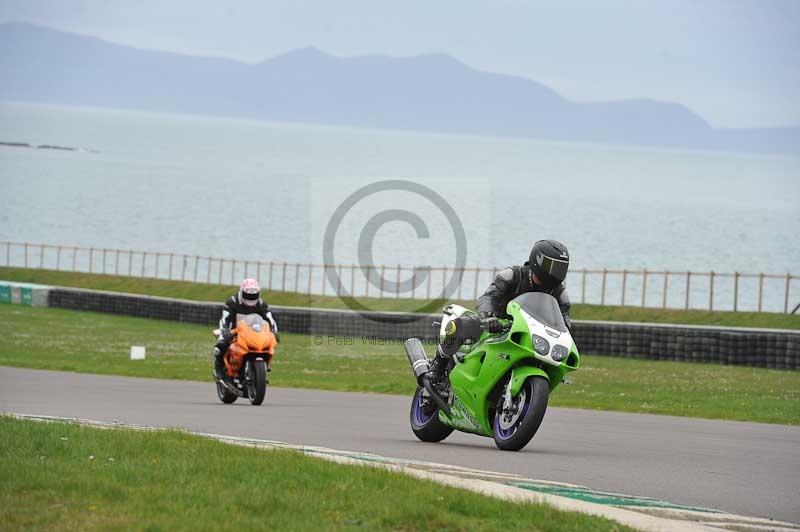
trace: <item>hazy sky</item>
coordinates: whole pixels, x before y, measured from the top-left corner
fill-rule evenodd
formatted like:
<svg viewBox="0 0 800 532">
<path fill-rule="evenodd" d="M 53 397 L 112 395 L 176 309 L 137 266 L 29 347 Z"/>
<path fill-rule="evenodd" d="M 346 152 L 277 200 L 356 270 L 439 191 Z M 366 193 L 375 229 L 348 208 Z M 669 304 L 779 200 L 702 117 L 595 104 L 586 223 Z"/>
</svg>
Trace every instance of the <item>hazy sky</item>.
<svg viewBox="0 0 800 532">
<path fill-rule="evenodd" d="M 717 127 L 800 125 L 800 1 L 746 0 L 578 1 L 460 0 L 404 0 L 396 3 L 371 0 L 306 1 L 296 0 L 221 2 L 217 0 L 0 0 L 0 21 L 28 21 L 138 47 L 234 58 L 254 62 L 292 49 L 312 45 L 339 56 L 371 54 L 410 55 L 431 52 L 445 52 L 474 67 L 484 70 L 520 75 L 546 84 L 573 100 L 604 100 L 636 97 L 675 101 L 685 104 Z"/>
</svg>

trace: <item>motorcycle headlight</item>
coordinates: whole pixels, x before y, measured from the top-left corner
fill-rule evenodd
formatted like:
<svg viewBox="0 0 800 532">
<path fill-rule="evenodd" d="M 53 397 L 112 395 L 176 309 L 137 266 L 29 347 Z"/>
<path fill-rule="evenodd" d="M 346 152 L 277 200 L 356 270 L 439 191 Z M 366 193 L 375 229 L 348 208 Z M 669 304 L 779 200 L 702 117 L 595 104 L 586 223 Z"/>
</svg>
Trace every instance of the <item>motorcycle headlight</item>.
<svg viewBox="0 0 800 532">
<path fill-rule="evenodd" d="M 551 354 L 551 358 L 555 361 L 559 362 L 566 358 L 569 352 L 569 351 L 565 346 L 561 345 L 554 346 Z"/>
<path fill-rule="evenodd" d="M 535 351 L 541 355 L 547 355 L 550 350 L 550 344 L 547 339 L 537 335 L 532 335 L 533 344 Z"/>
</svg>

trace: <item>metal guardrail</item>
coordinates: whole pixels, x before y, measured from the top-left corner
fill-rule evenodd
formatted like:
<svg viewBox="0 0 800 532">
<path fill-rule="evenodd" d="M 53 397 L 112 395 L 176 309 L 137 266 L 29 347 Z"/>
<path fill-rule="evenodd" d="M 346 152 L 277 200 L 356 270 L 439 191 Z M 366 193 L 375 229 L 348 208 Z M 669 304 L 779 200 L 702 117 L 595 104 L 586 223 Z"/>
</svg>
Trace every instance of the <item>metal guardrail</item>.
<svg viewBox="0 0 800 532">
<path fill-rule="evenodd" d="M 457 275 L 459 282 L 454 298 L 461 300 L 474 299 L 489 285 L 500 268 L 467 267 L 455 269 L 444 266 L 376 266 L 370 272 L 357 265 L 329 265 L 272 261 L 244 260 L 186 254 L 2 241 L 0 245 L 5 266 L 196 282 L 221 285 L 236 285 L 241 278 L 256 277 L 266 289 L 310 294 L 386 298 L 429 299 L 439 297 L 450 276 Z M 656 308 L 722 310 L 790 313 L 790 295 L 798 293 L 800 277 L 790 274 L 704 272 L 688 271 L 572 268 L 569 277 L 570 294 L 574 302 L 605 305 Z M 398 286 L 403 279 L 412 279 L 412 290 L 402 293 Z M 396 287 L 394 291 L 384 290 L 384 281 Z M 370 280 L 376 272 L 380 282 L 373 284 Z M 336 282 L 332 282 L 327 274 L 335 274 Z"/>
</svg>

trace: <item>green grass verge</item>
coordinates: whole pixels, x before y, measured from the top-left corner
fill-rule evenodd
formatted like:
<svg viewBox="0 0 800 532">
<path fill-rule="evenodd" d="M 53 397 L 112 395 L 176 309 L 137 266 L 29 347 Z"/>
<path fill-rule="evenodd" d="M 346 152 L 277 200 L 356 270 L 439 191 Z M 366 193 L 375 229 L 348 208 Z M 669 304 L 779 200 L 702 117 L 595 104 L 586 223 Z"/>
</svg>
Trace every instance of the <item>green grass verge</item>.
<svg viewBox="0 0 800 532">
<path fill-rule="evenodd" d="M 534 530 L 566 531 L 631 529 L 606 519 L 557 510 L 542 504 L 510 503 L 380 469 L 336 464 L 290 451 L 268 451 L 234 446 L 178 432 L 143 432 L 128 430 L 104 430 L 71 424 L 21 420 L 0 416 L 0 520 L 5 530 L 189 530 Z"/>
<path fill-rule="evenodd" d="M 570 374 L 573 385 L 559 387 L 550 400 L 550 405 L 570 407 L 789 424 L 800 424 L 800 372 L 708 364 L 641 360 L 583 354 L 581 370 Z M 0 304 L 0 322 L 5 324 L 5 333 L 0 346 L 0 365 L 131 376 L 210 381 L 212 336 L 209 327 L 104 314 Z M 315 337 L 283 333 L 270 383 L 277 386 L 411 395 L 415 387 L 401 343 L 387 342 L 380 345 L 358 338 L 348 339 L 324 337 L 318 346 Z M 130 345 L 145 345 L 148 357 L 143 361 L 130 361 Z"/>
<path fill-rule="evenodd" d="M 237 287 L 155 279 L 143 279 L 120 276 L 15 268 L 0 267 L 0 279 L 14 281 L 134 293 L 194 300 L 222 302 L 235 291 Z M 712 312 L 697 310 L 644 309 L 640 308 L 575 304 L 571 315 L 575 319 L 635 322 L 677 323 L 682 324 L 794 329 L 800 329 L 800 315 L 787 315 L 772 313 L 742 312 Z M 291 292 L 269 291 L 264 294 L 270 304 L 289 306 L 307 306 L 342 309 L 347 307 L 346 302 L 335 296 L 308 295 Z M 367 308 L 386 311 L 416 311 L 431 302 L 419 300 L 386 298 L 358 298 Z M 463 306 L 474 307 L 474 301 L 460 301 Z M 444 301 L 437 301 L 433 308 L 443 307 Z"/>
</svg>

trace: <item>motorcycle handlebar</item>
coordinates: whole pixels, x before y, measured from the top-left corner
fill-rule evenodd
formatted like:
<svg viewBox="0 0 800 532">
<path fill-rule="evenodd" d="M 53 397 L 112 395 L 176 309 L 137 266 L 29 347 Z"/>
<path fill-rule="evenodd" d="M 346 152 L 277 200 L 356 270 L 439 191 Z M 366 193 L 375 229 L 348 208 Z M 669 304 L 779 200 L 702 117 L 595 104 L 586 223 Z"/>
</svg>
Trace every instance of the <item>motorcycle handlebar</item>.
<svg viewBox="0 0 800 532">
<path fill-rule="evenodd" d="M 510 329 L 513 323 L 513 320 L 498 318 L 497 319 L 500 325 L 502 331 Z M 488 328 L 486 323 L 487 319 L 483 319 L 481 322 L 481 328 L 485 330 Z M 490 319 L 495 319 L 493 318 L 487 318 Z"/>
</svg>

